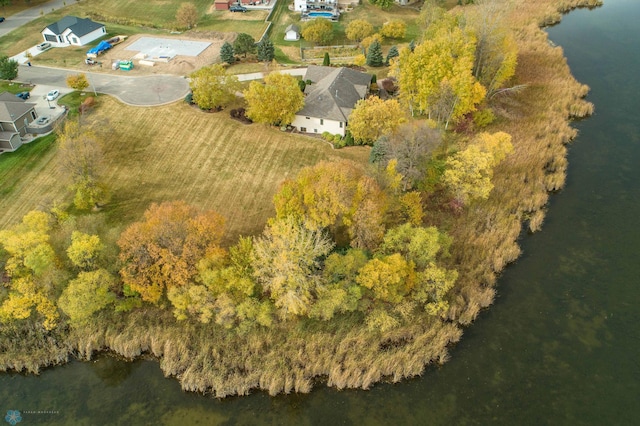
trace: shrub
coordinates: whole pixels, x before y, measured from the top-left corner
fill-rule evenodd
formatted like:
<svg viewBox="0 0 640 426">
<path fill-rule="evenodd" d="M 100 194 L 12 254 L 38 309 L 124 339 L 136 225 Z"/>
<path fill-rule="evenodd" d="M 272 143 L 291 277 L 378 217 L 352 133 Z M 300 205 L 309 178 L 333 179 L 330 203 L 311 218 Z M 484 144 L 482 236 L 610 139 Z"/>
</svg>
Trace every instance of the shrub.
<svg viewBox="0 0 640 426">
<path fill-rule="evenodd" d="M 495 120 L 495 116 L 493 112 L 490 108 L 486 108 L 476 112 L 473 117 L 473 121 L 475 125 L 479 128 L 483 128 L 490 124 Z"/>
</svg>

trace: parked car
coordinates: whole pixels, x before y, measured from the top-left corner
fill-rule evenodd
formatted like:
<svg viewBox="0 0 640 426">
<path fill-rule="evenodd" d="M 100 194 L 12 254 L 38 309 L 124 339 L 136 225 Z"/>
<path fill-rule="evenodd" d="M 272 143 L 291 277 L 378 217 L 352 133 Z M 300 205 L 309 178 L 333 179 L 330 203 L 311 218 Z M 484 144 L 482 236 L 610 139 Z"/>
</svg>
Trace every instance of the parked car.
<svg viewBox="0 0 640 426">
<path fill-rule="evenodd" d="M 0 22 L 4 22 L 5 20 L 5 18 L 4 17 L 0 17 Z"/>
<path fill-rule="evenodd" d="M 232 5 L 229 10 L 232 12 L 247 12 L 248 9 L 245 7 L 238 5 Z"/>
<path fill-rule="evenodd" d="M 43 42 L 39 44 L 35 47 L 39 50 L 42 51 L 49 49 L 51 47 L 51 43 L 47 42 Z"/>
<path fill-rule="evenodd" d="M 51 91 L 47 93 L 46 98 L 47 100 L 51 101 L 56 99 L 59 95 L 59 91 L 57 90 L 51 90 Z"/>
<path fill-rule="evenodd" d="M 30 92 L 26 91 L 18 93 L 17 92 L 16 96 L 21 99 L 26 100 L 30 98 Z"/>
</svg>

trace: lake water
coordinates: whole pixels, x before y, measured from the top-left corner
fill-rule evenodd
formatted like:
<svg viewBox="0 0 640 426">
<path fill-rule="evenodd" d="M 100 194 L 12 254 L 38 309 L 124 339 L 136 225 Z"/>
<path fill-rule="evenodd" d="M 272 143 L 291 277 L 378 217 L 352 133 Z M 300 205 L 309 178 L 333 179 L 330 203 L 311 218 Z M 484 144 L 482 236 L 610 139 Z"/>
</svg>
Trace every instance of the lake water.
<svg viewBox="0 0 640 426">
<path fill-rule="evenodd" d="M 550 38 L 563 47 L 576 78 L 592 87 L 589 99 L 596 104 L 596 115 L 576 124 L 581 133 L 570 148 L 567 186 L 557 196 L 553 195 L 543 232 L 522 238 L 524 255 L 501 276 L 497 301 L 465 334 L 461 342 L 452 351 L 452 360 L 442 367 L 429 369 L 423 377 L 394 385 L 378 385 L 370 391 L 337 391 L 320 386 L 308 395 L 269 397 L 263 393 L 218 401 L 196 394 L 182 393 L 176 380 L 164 378 L 156 362 L 148 361 L 125 363 L 105 356 L 91 363 L 76 362 L 46 371 L 38 377 L 9 374 L 0 375 L 0 411 L 21 410 L 23 424 L 123 425 L 154 424 L 211 425 L 215 424 L 356 425 L 468 425 L 472 424 L 527 425 L 563 424 L 624 425 L 640 424 L 640 263 L 638 256 L 640 245 L 640 141 L 640 0 L 607 0 L 604 8 L 576 11 L 565 17 L 562 24 L 549 30 Z"/>
</svg>

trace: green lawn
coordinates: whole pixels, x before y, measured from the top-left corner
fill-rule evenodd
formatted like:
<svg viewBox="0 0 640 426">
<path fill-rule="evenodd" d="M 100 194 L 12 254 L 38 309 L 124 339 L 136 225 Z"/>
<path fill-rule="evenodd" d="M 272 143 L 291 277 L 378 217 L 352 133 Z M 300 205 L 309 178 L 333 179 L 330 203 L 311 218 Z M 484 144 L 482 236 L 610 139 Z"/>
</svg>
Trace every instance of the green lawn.
<svg viewBox="0 0 640 426">
<path fill-rule="evenodd" d="M 288 133 L 259 124 L 246 125 L 230 119 L 228 110 L 217 113 L 205 113 L 181 103 L 151 108 L 139 108 L 126 106 L 107 96 L 102 96 L 92 118 L 109 129 L 105 144 L 105 160 L 107 180 L 113 193 L 112 199 L 104 211 L 113 227 L 138 220 L 152 202 L 183 199 L 205 209 L 214 209 L 227 218 L 228 239 L 233 240 L 240 234 L 246 235 L 261 231 L 268 217 L 273 215 L 272 197 L 282 181 L 295 175 L 300 168 L 325 160 L 348 158 L 365 163 L 368 158 L 368 148 L 358 147 L 335 150 L 320 139 Z M 49 138 L 45 142 L 23 147 L 14 154 L 0 154 L 0 188 L 5 188 L 0 201 L 0 229 L 16 222 L 30 210 L 54 201 L 71 202 L 64 175 L 55 167 L 56 151 Z"/>
</svg>

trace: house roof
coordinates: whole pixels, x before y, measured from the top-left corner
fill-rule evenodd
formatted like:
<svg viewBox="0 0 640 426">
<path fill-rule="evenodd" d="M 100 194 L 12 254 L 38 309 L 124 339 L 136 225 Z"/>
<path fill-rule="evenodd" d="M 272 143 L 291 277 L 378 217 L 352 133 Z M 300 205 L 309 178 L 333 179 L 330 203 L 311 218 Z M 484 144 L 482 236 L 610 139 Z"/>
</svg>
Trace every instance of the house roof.
<svg viewBox="0 0 640 426">
<path fill-rule="evenodd" d="M 294 31 L 297 33 L 301 32 L 300 31 L 300 29 L 297 25 L 293 24 L 291 24 L 285 29 L 285 33 L 290 31 Z"/>
<path fill-rule="evenodd" d="M 3 92 L 1 93 L 0 94 L 0 101 L 17 102 L 24 102 L 24 100 L 9 92 Z"/>
<path fill-rule="evenodd" d="M 12 101 L 0 101 L 0 122 L 13 122 L 17 119 L 22 116 L 30 110 L 35 107 L 35 104 L 31 103 L 20 102 L 16 100 Z"/>
<path fill-rule="evenodd" d="M 88 18 L 80 18 L 73 16 L 65 16 L 64 18 L 46 27 L 48 29 L 57 35 L 61 34 L 68 29 L 74 34 L 79 37 L 81 37 L 91 32 L 104 26 L 104 25 L 93 21 Z"/>
<path fill-rule="evenodd" d="M 314 83 L 307 86 L 305 90 L 306 95 L 304 108 L 296 114 L 301 115 L 346 122 L 357 101 L 364 98 L 368 90 L 371 80 L 371 75 L 347 68 L 335 68 L 310 65 L 305 75 L 305 80 L 310 80 Z"/>
</svg>

